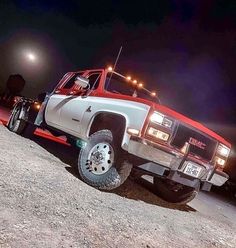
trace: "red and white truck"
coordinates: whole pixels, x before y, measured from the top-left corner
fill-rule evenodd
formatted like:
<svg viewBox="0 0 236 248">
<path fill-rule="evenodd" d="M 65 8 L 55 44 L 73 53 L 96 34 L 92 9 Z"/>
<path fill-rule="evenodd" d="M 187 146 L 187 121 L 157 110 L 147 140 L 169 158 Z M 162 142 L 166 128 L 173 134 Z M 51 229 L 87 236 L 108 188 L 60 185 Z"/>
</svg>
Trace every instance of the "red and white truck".
<svg viewBox="0 0 236 248">
<path fill-rule="evenodd" d="M 133 167 L 139 168 L 142 172 L 153 176 L 156 189 L 160 196 L 169 202 L 178 203 L 185 203 L 194 198 L 200 188 L 210 191 L 211 185 L 221 186 L 227 181 L 228 175 L 223 170 L 230 152 L 231 146 L 225 139 L 201 124 L 161 104 L 155 93 L 148 90 L 140 83 L 116 72 L 110 68 L 70 72 L 64 75 L 51 94 L 40 94 L 37 100 L 30 99 L 22 97 L 19 102 L 15 105 L 8 123 L 9 130 L 21 134 L 27 126 L 32 125 L 48 130 L 55 135 L 65 135 L 71 143 L 81 146 L 78 159 L 78 170 L 81 177 L 86 183 L 99 189 L 110 190 L 120 186 L 128 177 Z"/>
</svg>

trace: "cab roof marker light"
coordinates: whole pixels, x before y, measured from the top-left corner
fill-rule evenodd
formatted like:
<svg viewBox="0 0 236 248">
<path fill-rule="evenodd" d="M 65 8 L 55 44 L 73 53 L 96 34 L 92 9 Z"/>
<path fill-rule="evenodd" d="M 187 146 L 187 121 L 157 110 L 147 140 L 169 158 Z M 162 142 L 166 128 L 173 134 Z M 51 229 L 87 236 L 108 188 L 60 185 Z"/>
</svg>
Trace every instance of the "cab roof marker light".
<svg viewBox="0 0 236 248">
<path fill-rule="evenodd" d="M 127 76 L 126 78 L 129 82 L 131 80 L 131 76 Z"/>
<path fill-rule="evenodd" d="M 112 71 L 113 70 L 112 66 L 110 66 L 106 69 L 108 69 L 108 71 Z"/>
<path fill-rule="evenodd" d="M 138 87 L 142 88 L 143 87 L 143 83 L 139 83 L 138 86 Z"/>
<path fill-rule="evenodd" d="M 155 97 L 156 96 L 156 92 L 151 92 L 151 96 Z"/>
<path fill-rule="evenodd" d="M 137 84 L 137 80 L 133 80 L 133 83 L 136 84 Z"/>
</svg>

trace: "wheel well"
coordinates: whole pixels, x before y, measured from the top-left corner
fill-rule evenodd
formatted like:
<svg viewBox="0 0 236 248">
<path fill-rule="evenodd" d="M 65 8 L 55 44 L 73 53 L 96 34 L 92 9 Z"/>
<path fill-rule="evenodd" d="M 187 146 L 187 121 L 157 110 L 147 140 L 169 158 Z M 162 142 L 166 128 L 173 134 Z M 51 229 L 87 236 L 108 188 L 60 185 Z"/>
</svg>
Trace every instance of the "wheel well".
<svg viewBox="0 0 236 248">
<path fill-rule="evenodd" d="M 118 114 L 108 113 L 101 113 L 97 115 L 96 115 L 93 121 L 89 132 L 89 136 L 97 131 L 104 129 L 106 129 L 110 130 L 113 134 L 117 134 L 116 137 L 122 139 L 124 134 L 126 125 L 126 121 L 125 117 Z M 120 133 L 123 135 L 118 135 Z"/>
</svg>

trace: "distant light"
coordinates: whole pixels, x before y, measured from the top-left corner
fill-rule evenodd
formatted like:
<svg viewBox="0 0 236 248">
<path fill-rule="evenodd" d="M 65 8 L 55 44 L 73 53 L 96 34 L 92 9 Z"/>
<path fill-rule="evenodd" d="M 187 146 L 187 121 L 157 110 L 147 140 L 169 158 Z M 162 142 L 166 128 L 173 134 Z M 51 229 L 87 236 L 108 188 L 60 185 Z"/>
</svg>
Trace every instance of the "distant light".
<svg viewBox="0 0 236 248">
<path fill-rule="evenodd" d="M 41 108 L 41 104 L 37 102 L 34 103 L 35 109 L 39 110 Z"/>
<path fill-rule="evenodd" d="M 131 76 L 127 76 L 126 78 L 129 82 L 131 80 Z"/>
<path fill-rule="evenodd" d="M 112 71 L 113 69 L 110 65 L 108 68 L 108 71 Z"/>
<path fill-rule="evenodd" d="M 133 83 L 136 84 L 137 84 L 137 80 L 133 80 Z"/>
<path fill-rule="evenodd" d="M 36 58 L 35 54 L 31 53 L 27 53 L 26 56 L 30 61 L 34 62 L 36 59 Z"/>
<path fill-rule="evenodd" d="M 156 96 L 156 92 L 151 92 L 151 96 L 155 97 Z"/>
<path fill-rule="evenodd" d="M 143 83 L 139 83 L 138 86 L 138 87 L 142 88 L 143 87 Z"/>
</svg>

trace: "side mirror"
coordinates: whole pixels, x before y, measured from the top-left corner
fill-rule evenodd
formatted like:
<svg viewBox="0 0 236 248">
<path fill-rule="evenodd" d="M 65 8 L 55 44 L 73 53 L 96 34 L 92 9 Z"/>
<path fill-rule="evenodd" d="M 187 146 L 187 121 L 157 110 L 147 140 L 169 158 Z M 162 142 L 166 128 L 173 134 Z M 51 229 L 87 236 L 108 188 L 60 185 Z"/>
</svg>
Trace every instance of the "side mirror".
<svg viewBox="0 0 236 248">
<path fill-rule="evenodd" d="M 75 85 L 83 88 L 84 89 L 89 87 L 89 79 L 86 78 L 81 76 L 77 76 L 75 80 Z"/>
</svg>

